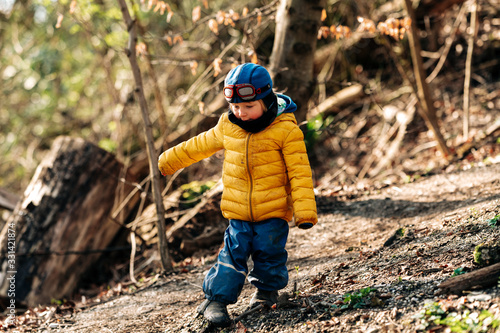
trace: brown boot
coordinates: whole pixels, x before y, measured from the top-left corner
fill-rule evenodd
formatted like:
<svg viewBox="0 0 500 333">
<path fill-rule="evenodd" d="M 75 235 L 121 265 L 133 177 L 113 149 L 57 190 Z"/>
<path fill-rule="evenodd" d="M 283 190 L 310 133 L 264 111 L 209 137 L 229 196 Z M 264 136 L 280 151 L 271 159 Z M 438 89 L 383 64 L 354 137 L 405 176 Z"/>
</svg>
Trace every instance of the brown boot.
<svg viewBox="0 0 500 333">
<path fill-rule="evenodd" d="M 226 305 L 222 303 L 214 301 L 206 300 L 198 306 L 197 311 L 198 313 L 203 315 L 205 319 L 209 321 L 214 325 L 218 327 L 226 327 L 230 326 L 232 322 L 227 310 Z"/>
<path fill-rule="evenodd" d="M 271 291 L 267 291 L 259 289 L 257 289 L 257 290 L 254 294 L 250 302 L 250 308 L 253 308 L 260 304 L 264 304 L 270 307 L 277 303 L 278 299 L 278 292 L 277 290 Z"/>
</svg>

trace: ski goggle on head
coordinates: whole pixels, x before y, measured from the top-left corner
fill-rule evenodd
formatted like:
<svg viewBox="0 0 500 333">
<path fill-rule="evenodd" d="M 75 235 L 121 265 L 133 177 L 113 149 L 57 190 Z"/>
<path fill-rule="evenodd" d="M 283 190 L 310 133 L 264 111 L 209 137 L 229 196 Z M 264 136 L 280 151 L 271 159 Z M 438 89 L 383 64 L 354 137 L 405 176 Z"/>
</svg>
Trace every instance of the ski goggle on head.
<svg viewBox="0 0 500 333">
<path fill-rule="evenodd" d="M 224 87 L 224 95 L 227 101 L 231 103 L 235 100 L 236 95 L 244 101 L 250 101 L 255 100 L 257 95 L 261 94 L 271 88 L 269 84 L 264 87 L 256 89 L 253 85 L 246 83 L 242 84 L 228 85 Z"/>
</svg>

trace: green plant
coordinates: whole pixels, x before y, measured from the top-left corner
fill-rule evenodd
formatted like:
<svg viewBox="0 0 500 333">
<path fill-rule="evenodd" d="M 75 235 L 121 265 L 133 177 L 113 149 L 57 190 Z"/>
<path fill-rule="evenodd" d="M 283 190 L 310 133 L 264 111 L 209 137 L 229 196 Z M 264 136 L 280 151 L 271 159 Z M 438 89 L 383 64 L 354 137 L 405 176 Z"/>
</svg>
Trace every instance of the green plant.
<svg viewBox="0 0 500 333">
<path fill-rule="evenodd" d="M 480 265 L 488 265 L 500 262 L 500 242 L 496 239 L 490 239 L 485 242 L 480 244 L 475 247 L 473 254 L 474 262 Z"/>
<path fill-rule="evenodd" d="M 192 182 L 187 184 L 182 185 L 181 188 L 183 192 L 181 196 L 182 200 L 182 207 L 193 207 L 199 202 L 200 196 L 215 185 L 215 181 L 209 181 L 203 184 L 197 181 Z"/>
<path fill-rule="evenodd" d="M 473 207 L 469 209 L 471 219 L 472 218 L 477 218 L 479 214 L 479 212 L 476 207 Z"/>
<path fill-rule="evenodd" d="M 452 278 L 454 276 L 462 275 L 460 274 L 465 274 L 465 269 L 462 267 L 458 267 L 460 268 L 455 269 L 452 274 Z"/>
<path fill-rule="evenodd" d="M 403 227 L 399 228 L 398 228 L 395 234 L 397 238 L 403 238 L 406 234 L 407 229 Z"/>
<path fill-rule="evenodd" d="M 324 120 L 320 114 L 307 122 L 307 129 L 305 132 L 304 140 L 306 144 L 307 150 L 311 149 L 317 141 L 322 131 L 326 130 L 334 120 L 334 116 L 330 116 L 325 119 Z"/>
<path fill-rule="evenodd" d="M 347 308 L 357 309 L 362 308 L 372 303 L 372 297 L 371 293 L 377 290 L 369 287 L 364 288 L 357 292 L 349 293 L 343 295 L 343 304 L 340 309 L 349 309 Z"/>
<path fill-rule="evenodd" d="M 118 144 L 114 141 L 112 139 L 106 138 L 104 138 L 99 141 L 99 147 L 109 152 L 114 153 L 117 151 Z"/>
<path fill-rule="evenodd" d="M 500 326 L 500 318 L 495 318 L 493 314 L 486 310 L 482 310 L 479 312 L 472 312 L 468 309 L 465 309 L 462 313 L 460 310 L 451 312 L 444 310 L 439 303 L 434 302 L 432 303 L 427 303 L 424 307 L 418 314 L 413 317 L 420 321 L 417 330 L 423 330 L 432 331 L 434 326 L 444 328 L 441 326 L 447 326 L 451 332 L 455 332 L 466 333 L 470 332 L 474 333 L 479 332 L 495 332 Z"/>
<path fill-rule="evenodd" d="M 51 304 L 55 305 L 60 306 L 67 302 L 67 300 L 65 299 L 61 300 L 57 299 L 51 299 Z"/>
<path fill-rule="evenodd" d="M 488 221 L 488 225 L 491 227 L 495 227 L 499 225 L 500 218 L 500 214 L 497 214 L 495 217 L 489 220 Z"/>
<path fill-rule="evenodd" d="M 294 285 L 295 285 L 294 290 L 295 297 L 298 297 L 300 293 L 300 291 L 297 286 L 298 286 L 299 276 L 299 267 L 298 265 L 294 267 L 297 275 L 297 278 Z"/>
</svg>

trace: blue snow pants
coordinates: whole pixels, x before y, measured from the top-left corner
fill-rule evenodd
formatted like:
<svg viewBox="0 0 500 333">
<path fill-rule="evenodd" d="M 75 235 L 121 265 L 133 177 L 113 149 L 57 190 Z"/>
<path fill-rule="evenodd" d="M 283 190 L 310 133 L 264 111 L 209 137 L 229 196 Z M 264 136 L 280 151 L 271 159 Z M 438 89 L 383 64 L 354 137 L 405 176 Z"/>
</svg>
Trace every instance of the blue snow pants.
<svg viewBox="0 0 500 333">
<path fill-rule="evenodd" d="M 204 279 L 203 286 L 205 296 L 208 300 L 220 302 L 224 304 L 234 304 L 239 296 L 248 274 L 248 281 L 259 289 L 270 291 L 282 289 L 288 284 L 287 255 L 285 248 L 289 230 L 288 222 L 281 219 L 270 219 L 260 222 L 249 222 L 238 220 L 230 220 L 224 236 L 224 246 L 218 256 L 217 262 L 209 271 Z M 247 260 L 251 256 L 254 264 L 253 269 L 248 273 Z"/>
</svg>

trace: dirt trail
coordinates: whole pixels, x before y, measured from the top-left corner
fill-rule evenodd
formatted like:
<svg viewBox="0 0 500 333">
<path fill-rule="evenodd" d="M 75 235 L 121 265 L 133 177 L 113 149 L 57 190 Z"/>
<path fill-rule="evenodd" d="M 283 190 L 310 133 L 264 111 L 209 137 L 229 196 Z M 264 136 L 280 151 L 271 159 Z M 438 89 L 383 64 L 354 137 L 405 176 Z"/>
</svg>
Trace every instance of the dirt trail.
<svg viewBox="0 0 500 333">
<path fill-rule="evenodd" d="M 475 246 L 485 240 L 500 236 L 499 227 L 489 227 L 487 221 L 500 214 L 500 164 L 423 178 L 413 183 L 387 187 L 343 202 L 334 197 L 318 196 L 318 205 L 320 216 L 319 224 L 310 230 L 291 229 L 288 245 L 290 282 L 277 309 L 258 312 L 244 318 L 241 323 L 224 332 L 287 332 L 415 332 L 423 324 L 413 317 L 421 311 L 426 300 L 451 302 L 465 299 L 446 295 L 439 295 L 438 284 L 451 276 L 456 268 L 466 271 L 479 268 L 472 263 L 472 253 Z M 205 323 L 195 315 L 196 306 L 202 301 L 203 295 L 200 287 L 205 273 L 213 262 L 214 256 L 205 259 L 204 263 L 187 267 L 187 271 L 161 278 L 151 286 L 133 293 L 118 296 L 75 312 L 48 318 L 41 332 L 202 332 Z M 346 295 L 368 287 L 377 289 L 377 297 L 360 309 L 338 309 Z M 487 309 L 498 315 L 497 287 L 478 292 L 485 297 L 468 301 L 478 309 Z M 228 307 L 233 318 L 244 312 L 254 289 L 247 283 L 237 304 Z M 404 237 L 384 246 L 401 226 L 408 230 Z"/>
</svg>

